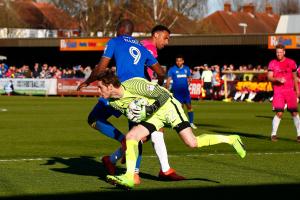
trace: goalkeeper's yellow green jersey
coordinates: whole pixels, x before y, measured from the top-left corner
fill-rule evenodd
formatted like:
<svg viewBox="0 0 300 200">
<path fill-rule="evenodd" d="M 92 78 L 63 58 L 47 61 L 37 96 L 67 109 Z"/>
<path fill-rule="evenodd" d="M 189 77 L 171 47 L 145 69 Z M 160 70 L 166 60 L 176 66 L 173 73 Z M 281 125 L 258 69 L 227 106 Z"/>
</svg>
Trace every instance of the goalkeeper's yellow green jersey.
<svg viewBox="0 0 300 200">
<path fill-rule="evenodd" d="M 134 100 L 138 98 L 144 98 L 148 101 L 149 105 L 153 104 L 156 100 L 159 101 L 159 105 L 164 105 L 171 96 L 171 94 L 168 90 L 163 87 L 159 86 L 157 83 L 149 82 L 148 80 L 141 78 L 133 78 L 122 82 L 121 87 L 122 87 L 124 88 L 124 92 L 123 97 L 119 99 L 115 99 L 111 98 L 109 100 L 110 105 L 114 108 L 120 111 L 124 114 L 125 114 L 129 104 Z"/>
</svg>

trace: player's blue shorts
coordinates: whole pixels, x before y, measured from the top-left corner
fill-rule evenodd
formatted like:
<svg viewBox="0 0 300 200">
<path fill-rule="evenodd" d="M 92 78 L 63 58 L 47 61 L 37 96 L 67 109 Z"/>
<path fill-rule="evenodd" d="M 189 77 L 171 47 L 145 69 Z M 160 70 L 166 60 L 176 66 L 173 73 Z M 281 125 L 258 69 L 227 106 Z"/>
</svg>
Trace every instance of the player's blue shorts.
<svg viewBox="0 0 300 200">
<path fill-rule="evenodd" d="M 119 117 L 123 114 L 119 111 L 110 106 L 108 100 L 103 98 L 99 98 L 98 101 L 98 102 L 90 113 L 88 117 L 88 123 L 96 121 L 97 119 L 101 119 L 105 120 L 112 116 L 112 115 L 118 118 Z"/>
<path fill-rule="evenodd" d="M 182 104 L 191 104 L 191 98 L 189 90 L 176 90 L 178 91 L 173 91 L 173 96 Z"/>
</svg>

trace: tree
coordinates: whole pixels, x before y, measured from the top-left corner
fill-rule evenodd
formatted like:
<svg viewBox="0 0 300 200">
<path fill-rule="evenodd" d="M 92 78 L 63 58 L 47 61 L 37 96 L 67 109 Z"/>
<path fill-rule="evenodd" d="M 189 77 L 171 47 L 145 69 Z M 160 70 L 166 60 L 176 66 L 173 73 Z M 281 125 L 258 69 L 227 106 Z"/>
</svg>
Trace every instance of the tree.
<svg viewBox="0 0 300 200">
<path fill-rule="evenodd" d="M 77 19 L 80 25 L 81 35 L 89 37 L 90 33 L 101 32 L 103 36 L 111 36 L 114 32 L 115 26 L 118 21 L 123 18 L 129 18 L 133 20 L 137 26 L 137 30 L 141 32 L 149 32 L 154 25 L 159 24 L 163 24 L 171 28 L 178 26 L 185 21 L 189 20 L 192 21 L 197 18 L 202 17 L 207 13 L 207 0 L 129 0 L 48 0 L 60 8 L 61 8 Z M 189 29 L 184 25 L 180 25 L 185 29 Z"/>
<path fill-rule="evenodd" d="M 299 13 L 300 9 L 299 2 L 298 0 L 285 0 L 287 1 L 282 1 L 280 2 L 280 6 L 279 13 L 282 14 L 294 14 Z"/>
</svg>

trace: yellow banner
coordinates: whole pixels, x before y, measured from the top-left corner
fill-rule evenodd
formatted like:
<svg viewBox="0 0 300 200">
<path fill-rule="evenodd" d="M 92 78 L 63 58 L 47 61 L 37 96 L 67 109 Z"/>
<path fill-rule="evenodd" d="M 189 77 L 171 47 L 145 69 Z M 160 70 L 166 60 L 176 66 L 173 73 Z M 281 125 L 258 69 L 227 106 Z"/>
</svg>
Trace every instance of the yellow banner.
<svg viewBox="0 0 300 200">
<path fill-rule="evenodd" d="M 273 36 L 268 36 L 268 49 L 273 49 L 275 48 L 277 44 L 281 44 L 285 46 L 286 49 L 300 49 L 300 35 L 271 35 Z"/>
<path fill-rule="evenodd" d="M 103 51 L 105 48 L 106 44 L 110 38 L 103 38 L 99 39 L 61 39 L 60 42 L 60 51 Z"/>
</svg>

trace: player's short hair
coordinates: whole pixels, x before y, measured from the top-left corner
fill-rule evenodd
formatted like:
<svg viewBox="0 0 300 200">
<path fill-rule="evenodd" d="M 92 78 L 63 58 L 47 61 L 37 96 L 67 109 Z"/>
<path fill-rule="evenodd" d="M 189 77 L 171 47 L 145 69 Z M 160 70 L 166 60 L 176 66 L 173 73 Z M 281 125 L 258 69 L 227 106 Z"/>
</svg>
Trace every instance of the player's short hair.
<svg viewBox="0 0 300 200">
<path fill-rule="evenodd" d="M 181 54 L 177 54 L 175 57 L 175 59 L 179 58 L 183 58 L 181 59 L 184 60 L 184 56 Z"/>
<path fill-rule="evenodd" d="M 118 78 L 115 74 L 115 72 L 110 69 L 108 69 L 102 72 L 97 76 L 97 80 L 100 81 L 102 81 L 103 85 L 108 86 L 110 84 L 111 84 L 115 87 L 117 88 L 121 86 L 121 83 Z"/>
<path fill-rule="evenodd" d="M 116 28 L 117 32 L 121 30 L 119 29 L 123 29 L 126 34 L 130 35 L 132 34 L 134 29 L 134 25 L 132 21 L 128 19 L 124 19 L 122 20 L 117 24 Z"/>
<path fill-rule="evenodd" d="M 151 35 L 153 35 L 157 32 L 165 31 L 169 33 L 170 35 L 171 32 L 166 26 L 162 25 L 156 25 L 156 26 L 152 28 L 151 33 Z"/>
<path fill-rule="evenodd" d="M 281 49 L 285 50 L 285 46 L 282 44 L 277 44 L 275 48 L 276 49 Z"/>
</svg>

